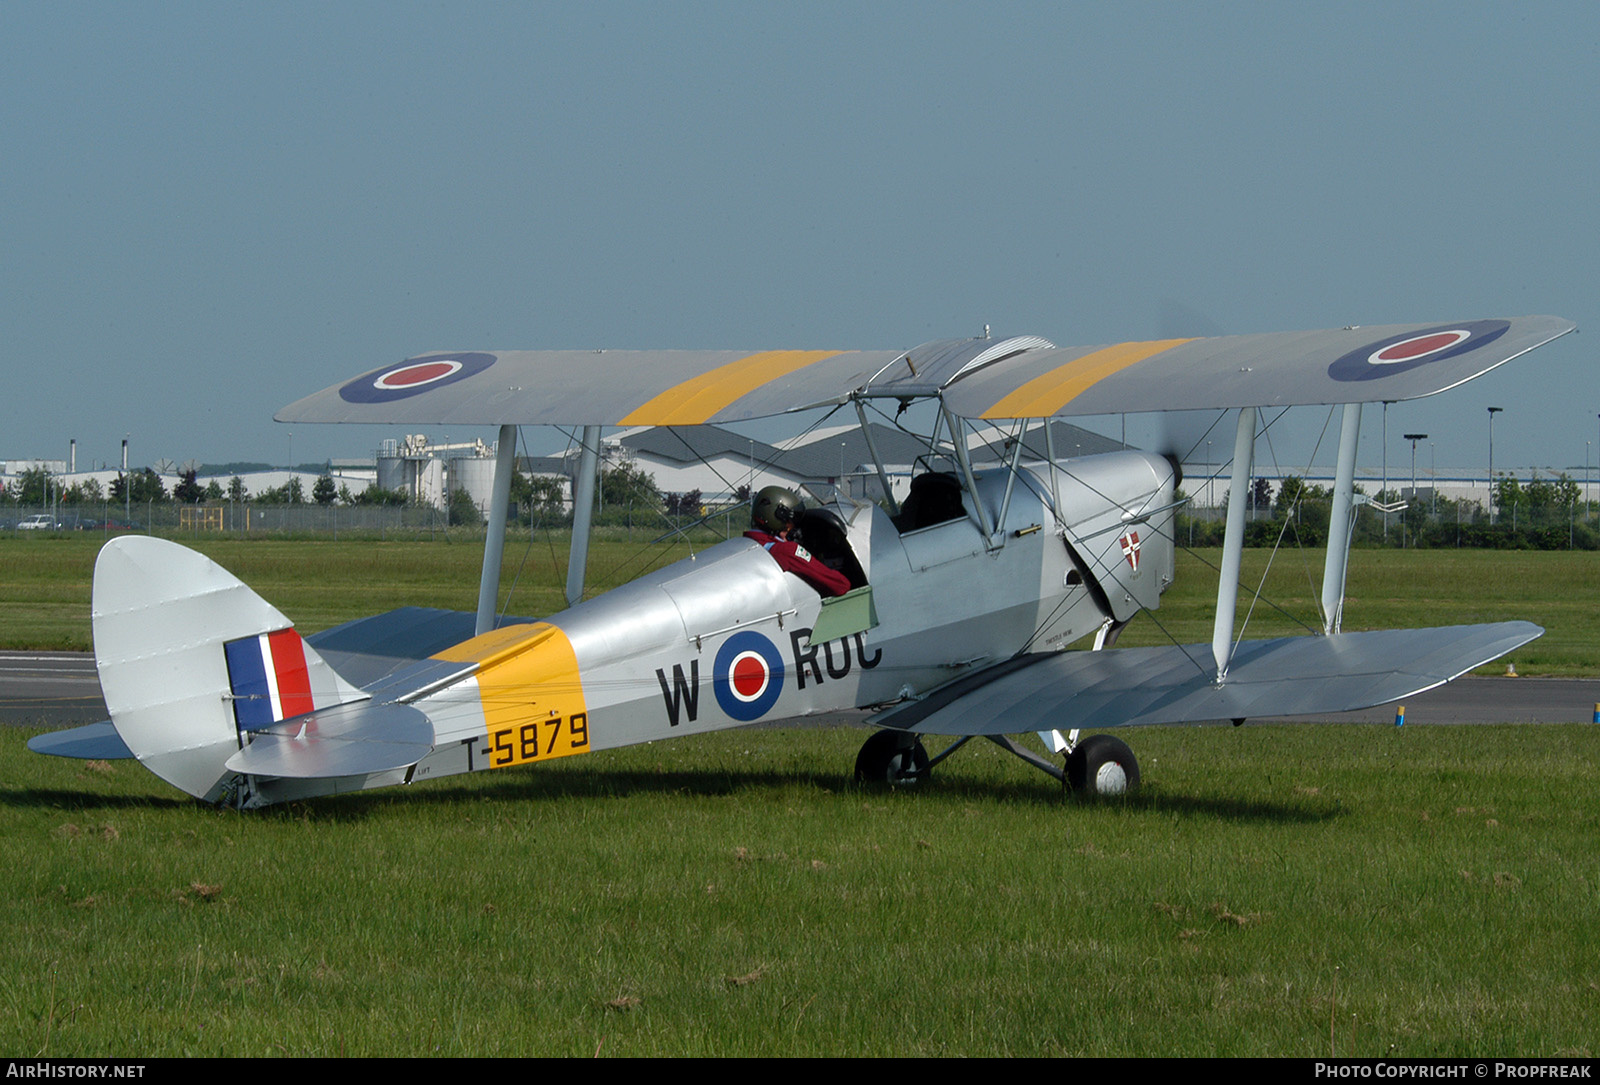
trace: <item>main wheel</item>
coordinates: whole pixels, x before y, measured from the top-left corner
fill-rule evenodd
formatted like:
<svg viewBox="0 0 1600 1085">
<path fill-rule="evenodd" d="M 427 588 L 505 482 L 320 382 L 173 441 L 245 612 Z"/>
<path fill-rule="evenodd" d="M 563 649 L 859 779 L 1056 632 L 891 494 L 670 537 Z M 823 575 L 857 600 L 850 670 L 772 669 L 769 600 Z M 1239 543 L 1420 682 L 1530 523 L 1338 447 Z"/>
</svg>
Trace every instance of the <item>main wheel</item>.
<svg viewBox="0 0 1600 1085">
<path fill-rule="evenodd" d="M 916 735 L 884 728 L 868 738 L 859 752 L 855 767 L 856 783 L 898 786 L 914 786 L 925 782 L 930 775 L 929 758 L 925 748 Z"/>
<path fill-rule="evenodd" d="M 1118 795 L 1137 790 L 1140 778 L 1138 764 L 1130 748 L 1118 738 L 1108 735 L 1093 735 L 1078 743 L 1066 759 L 1067 784 L 1072 791 L 1086 795 Z"/>
</svg>

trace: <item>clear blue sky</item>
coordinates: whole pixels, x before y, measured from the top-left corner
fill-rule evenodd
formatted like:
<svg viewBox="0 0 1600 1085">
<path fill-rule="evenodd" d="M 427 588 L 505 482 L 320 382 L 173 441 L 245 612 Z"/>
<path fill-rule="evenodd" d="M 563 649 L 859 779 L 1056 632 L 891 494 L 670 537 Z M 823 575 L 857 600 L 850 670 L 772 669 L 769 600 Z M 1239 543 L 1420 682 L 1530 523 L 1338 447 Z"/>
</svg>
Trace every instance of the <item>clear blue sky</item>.
<svg viewBox="0 0 1600 1085">
<path fill-rule="evenodd" d="M 1390 464 L 1407 455 L 1400 432 L 1432 433 L 1440 467 L 1486 459 L 1486 405 L 1497 405 L 1496 465 L 1582 465 L 1586 441 L 1600 441 L 1600 389 L 1591 346 L 1600 330 L 1600 135 L 1600 6 L 1591 2 L 1310 4 L 596 3 L 9 3 L 0 5 L 0 332 L 7 348 L 0 458 L 62 456 L 75 435 L 81 461 L 113 460 L 126 433 L 136 460 L 286 460 L 291 438 L 270 416 L 280 405 L 373 366 L 433 348 L 655 347 L 778 348 L 903 347 L 992 328 L 1079 345 L 1213 329 L 1232 333 L 1555 312 L 1588 328 L 1452 394 L 1390 409 Z M 296 427 L 295 460 L 365 454 L 387 432 L 345 427 Z M 1361 460 L 1380 457 L 1373 409 Z"/>
</svg>

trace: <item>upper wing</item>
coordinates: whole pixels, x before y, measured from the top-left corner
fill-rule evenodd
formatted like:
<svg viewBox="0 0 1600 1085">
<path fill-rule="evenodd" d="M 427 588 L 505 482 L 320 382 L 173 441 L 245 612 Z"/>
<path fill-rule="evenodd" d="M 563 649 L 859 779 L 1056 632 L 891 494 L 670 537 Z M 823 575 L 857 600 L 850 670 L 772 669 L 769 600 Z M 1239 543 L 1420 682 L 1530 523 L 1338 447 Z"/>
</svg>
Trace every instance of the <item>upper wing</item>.
<svg viewBox="0 0 1600 1085">
<path fill-rule="evenodd" d="M 1293 637 L 1240 643 L 1222 684 L 1215 682 L 1209 645 L 1045 653 L 1023 656 L 954 683 L 924 699 L 880 713 L 871 722 L 921 733 L 961 735 L 1004 734 L 1067 728 L 1087 728 L 1345 712 L 1393 702 L 1438 686 L 1543 634 L 1541 628 L 1525 621 L 1495 624 Z"/>
<path fill-rule="evenodd" d="M 594 351 L 435 352 L 378 369 L 290 404 L 276 414 L 277 421 L 445 424 L 689 425 L 754 418 L 839 401 L 905 352 L 773 351 Z"/>
<path fill-rule="evenodd" d="M 1548 315 L 1502 320 L 1476 320 L 1445 324 L 1362 327 L 1299 333 L 1275 333 L 1034 351 L 963 377 L 946 392 L 946 403 L 960 416 L 995 420 L 1052 416 L 1410 400 L 1445 391 L 1575 329 L 1570 321 Z"/>
<path fill-rule="evenodd" d="M 567 351 L 435 352 L 383 367 L 307 397 L 277 412 L 278 421 L 442 424 L 685 425 L 731 422 L 842 402 L 856 394 L 911 398 L 942 393 L 949 408 L 963 417 L 997 419 L 1234 407 L 1406 400 L 1441 392 L 1574 329 L 1573 323 L 1557 317 L 1531 317 L 1131 343 L 1062 349 L 1039 337 L 932 341 L 908 351 Z"/>
</svg>

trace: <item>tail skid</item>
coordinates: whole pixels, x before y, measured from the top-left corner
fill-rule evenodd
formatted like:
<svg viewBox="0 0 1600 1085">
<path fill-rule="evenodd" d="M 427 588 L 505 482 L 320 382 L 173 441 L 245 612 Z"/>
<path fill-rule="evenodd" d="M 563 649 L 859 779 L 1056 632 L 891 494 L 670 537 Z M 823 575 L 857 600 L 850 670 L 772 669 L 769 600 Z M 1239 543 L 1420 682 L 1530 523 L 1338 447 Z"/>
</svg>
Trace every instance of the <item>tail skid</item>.
<svg viewBox="0 0 1600 1085">
<path fill-rule="evenodd" d="M 179 545 L 152 537 L 130 536 L 113 540 L 102 549 L 95 566 L 92 608 L 94 644 L 103 695 L 119 737 L 149 770 L 190 795 L 215 803 L 230 792 L 236 774 L 226 763 L 240 752 L 250 734 L 306 713 L 368 699 L 368 694 L 342 679 L 294 630 L 288 618 L 212 560 Z"/>
</svg>

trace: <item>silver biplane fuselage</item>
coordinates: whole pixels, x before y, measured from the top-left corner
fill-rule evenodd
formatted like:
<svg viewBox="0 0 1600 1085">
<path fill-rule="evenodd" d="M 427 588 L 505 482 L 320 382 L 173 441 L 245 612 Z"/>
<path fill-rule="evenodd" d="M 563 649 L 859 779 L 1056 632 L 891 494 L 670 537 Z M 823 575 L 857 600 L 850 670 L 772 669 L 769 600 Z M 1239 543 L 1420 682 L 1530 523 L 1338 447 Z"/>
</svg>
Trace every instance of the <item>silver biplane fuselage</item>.
<svg viewBox="0 0 1600 1085">
<path fill-rule="evenodd" d="M 914 697 L 1028 649 L 1055 650 L 1155 605 L 1172 576 L 1172 467 L 1162 458 L 1132 451 L 1072 460 L 1070 471 L 1025 466 L 1008 489 L 1006 471 L 977 473 L 974 488 L 995 530 L 985 537 L 969 491 L 962 491 L 962 515 L 902 532 L 879 505 L 843 501 L 808 514 L 838 523 L 870 591 L 826 602 L 807 583 L 784 571 L 752 540 L 734 538 L 530 626 L 504 627 L 439 655 L 479 665 L 478 673 L 411 703 L 433 724 L 436 747 L 412 769 L 343 780 L 261 780 L 252 801 L 265 802 L 518 764 L 757 722 L 888 703 Z M 812 639 L 824 611 L 844 604 L 848 611 L 837 637 Z"/>
</svg>

